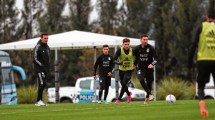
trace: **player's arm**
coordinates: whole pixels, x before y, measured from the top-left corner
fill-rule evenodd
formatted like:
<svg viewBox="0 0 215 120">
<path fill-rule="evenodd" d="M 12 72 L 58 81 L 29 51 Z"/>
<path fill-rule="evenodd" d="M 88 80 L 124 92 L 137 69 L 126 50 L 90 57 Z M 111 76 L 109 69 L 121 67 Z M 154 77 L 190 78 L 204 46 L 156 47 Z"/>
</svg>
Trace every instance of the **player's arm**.
<svg viewBox="0 0 215 120">
<path fill-rule="evenodd" d="M 155 64 L 156 66 L 157 61 L 156 58 L 157 60 L 157 55 L 155 50 L 153 46 L 151 46 L 150 49 L 151 53 L 150 53 L 152 57 L 153 60 L 151 64 L 148 65 L 149 70 L 150 69 L 154 68 Z"/>
<path fill-rule="evenodd" d="M 193 64 L 193 58 L 196 50 L 198 46 L 199 38 L 200 34 L 202 30 L 202 25 L 201 25 L 197 27 L 196 31 L 191 44 L 189 49 L 188 60 L 188 67 L 189 69 L 192 68 Z"/>
<path fill-rule="evenodd" d="M 114 64 L 121 65 L 122 65 L 122 63 L 118 61 L 119 56 L 121 55 L 121 50 L 122 49 L 118 48 L 114 56 Z"/>
<path fill-rule="evenodd" d="M 100 59 L 100 57 L 98 57 L 94 65 L 93 74 L 95 80 L 96 78 L 96 72 L 99 65 Z"/>
<path fill-rule="evenodd" d="M 33 59 L 33 62 L 39 66 L 42 67 L 44 67 L 44 65 L 39 61 L 38 54 L 40 54 L 40 46 L 41 45 L 37 44 L 34 49 L 33 52 L 33 57 L 32 55 Z"/>
</svg>

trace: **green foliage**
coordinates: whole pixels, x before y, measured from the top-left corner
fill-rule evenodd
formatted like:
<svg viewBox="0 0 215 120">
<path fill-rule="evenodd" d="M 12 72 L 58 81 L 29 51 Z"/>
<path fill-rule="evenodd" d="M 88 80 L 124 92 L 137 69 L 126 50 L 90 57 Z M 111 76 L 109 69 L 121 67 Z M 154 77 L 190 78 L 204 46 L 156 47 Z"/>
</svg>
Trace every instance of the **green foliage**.
<svg viewBox="0 0 215 120">
<path fill-rule="evenodd" d="M 72 29 L 85 31 L 89 31 L 90 30 L 89 28 L 89 24 L 88 19 L 89 21 L 90 12 L 92 11 L 92 7 L 90 5 L 90 1 L 88 0 L 71 0 L 69 1 L 70 15 L 70 24 L 72 25 L 70 25 Z"/>
<path fill-rule="evenodd" d="M 188 99 L 194 99 L 195 97 L 195 84 L 191 84 L 188 82 L 179 78 L 173 77 L 167 77 L 163 79 L 157 84 L 157 99 L 160 100 L 164 100 L 165 98 L 168 94 L 172 94 L 175 95 L 175 96 L 177 100 Z"/>
<path fill-rule="evenodd" d="M 18 104 L 32 104 L 36 102 L 37 94 L 37 86 L 35 85 L 31 86 L 22 86 L 18 88 L 17 88 Z M 43 92 L 43 101 L 46 102 L 47 102 L 47 92 L 46 88 Z"/>
</svg>

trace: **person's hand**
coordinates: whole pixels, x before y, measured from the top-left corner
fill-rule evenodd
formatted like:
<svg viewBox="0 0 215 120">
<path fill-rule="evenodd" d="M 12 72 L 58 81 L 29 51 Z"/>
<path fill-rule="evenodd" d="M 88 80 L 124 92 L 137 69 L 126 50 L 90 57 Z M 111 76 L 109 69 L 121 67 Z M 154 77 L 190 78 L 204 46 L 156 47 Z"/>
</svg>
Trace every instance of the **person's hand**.
<svg viewBox="0 0 215 120">
<path fill-rule="evenodd" d="M 94 80 L 96 80 L 96 75 L 93 76 Z"/>
<path fill-rule="evenodd" d="M 133 70 L 136 70 L 136 66 L 134 64 L 133 66 Z"/>
<path fill-rule="evenodd" d="M 108 72 L 107 76 L 111 77 L 112 75 L 112 73 L 110 72 Z"/>
<path fill-rule="evenodd" d="M 151 64 L 149 64 L 148 67 L 149 69 L 153 69 L 155 67 Z"/>
</svg>

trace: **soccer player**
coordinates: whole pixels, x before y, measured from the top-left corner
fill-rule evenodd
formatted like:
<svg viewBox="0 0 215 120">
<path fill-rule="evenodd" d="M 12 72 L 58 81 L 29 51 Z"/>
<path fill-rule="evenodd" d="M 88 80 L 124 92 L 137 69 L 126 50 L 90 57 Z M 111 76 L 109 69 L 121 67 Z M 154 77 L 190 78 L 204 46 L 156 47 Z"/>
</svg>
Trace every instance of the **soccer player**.
<svg viewBox="0 0 215 120">
<path fill-rule="evenodd" d="M 130 39 L 126 38 L 124 38 L 123 41 L 122 47 L 121 47 L 118 49 L 117 50 L 114 57 L 115 63 L 119 64 L 119 73 L 120 81 L 122 86 L 119 97 L 118 98 L 115 102 L 116 104 L 120 104 L 121 99 L 125 92 L 127 93 L 127 102 L 130 103 L 131 101 L 131 97 L 132 93 L 128 91 L 127 83 L 130 81 L 132 74 L 132 72 L 134 68 L 133 64 L 134 64 L 133 50 L 132 49 L 130 46 Z"/>
<path fill-rule="evenodd" d="M 141 44 L 135 47 L 134 53 L 135 59 L 134 65 L 137 66 L 137 76 L 142 86 L 146 92 L 147 93 L 146 98 L 144 102 L 144 104 L 148 104 L 149 100 L 153 99 L 153 97 L 151 93 L 152 88 L 152 84 L 154 80 L 154 74 L 153 76 L 154 69 L 153 69 L 156 63 L 157 63 L 156 58 L 157 58 L 155 50 L 153 46 L 149 44 L 148 43 L 148 36 L 146 34 L 142 34 L 144 35 L 141 35 Z"/>
<path fill-rule="evenodd" d="M 197 30 L 189 53 L 188 64 L 188 69 L 191 69 L 192 67 L 193 59 L 196 48 L 198 48 L 197 53 L 197 63 L 198 75 L 197 77 L 198 93 L 200 112 L 201 116 L 204 118 L 208 117 L 208 111 L 206 107 L 206 105 L 204 101 L 204 91 L 206 83 L 209 82 L 210 76 L 211 73 L 215 78 L 215 13 L 215 9 L 209 7 L 207 20 L 203 22 L 202 23 L 201 25 L 197 27 Z"/>
<path fill-rule="evenodd" d="M 112 71 L 114 66 L 114 61 L 112 56 L 110 55 L 109 54 L 109 46 L 107 45 L 103 45 L 102 52 L 104 53 L 98 57 L 94 65 L 94 70 L 93 72 L 95 81 L 96 79 L 96 75 L 97 67 L 99 67 L 99 82 L 100 86 L 99 91 L 99 98 L 98 103 L 101 104 L 101 99 L 103 91 L 104 90 L 105 90 L 104 95 L 104 100 L 105 104 L 109 104 L 108 103 L 106 100 L 111 82 Z"/>
</svg>

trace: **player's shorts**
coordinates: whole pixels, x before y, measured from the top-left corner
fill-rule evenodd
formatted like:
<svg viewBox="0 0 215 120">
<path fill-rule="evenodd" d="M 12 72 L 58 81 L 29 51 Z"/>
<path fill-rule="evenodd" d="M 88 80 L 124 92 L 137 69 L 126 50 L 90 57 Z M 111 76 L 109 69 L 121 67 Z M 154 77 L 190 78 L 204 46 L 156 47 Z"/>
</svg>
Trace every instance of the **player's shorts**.
<svg viewBox="0 0 215 120">
<path fill-rule="evenodd" d="M 106 86 L 110 86 L 111 82 L 111 77 L 107 76 L 99 76 L 99 81 L 100 87 L 104 88 Z"/>
<path fill-rule="evenodd" d="M 198 84 L 198 88 L 200 89 L 204 89 L 206 83 L 209 82 L 210 76 L 210 74 L 214 75 L 212 76 L 215 77 L 215 61 L 198 61 L 197 65 L 198 71 L 197 80 Z"/>
</svg>

